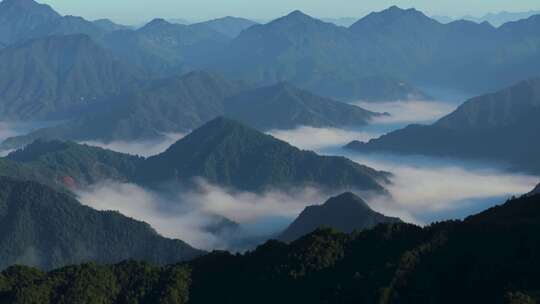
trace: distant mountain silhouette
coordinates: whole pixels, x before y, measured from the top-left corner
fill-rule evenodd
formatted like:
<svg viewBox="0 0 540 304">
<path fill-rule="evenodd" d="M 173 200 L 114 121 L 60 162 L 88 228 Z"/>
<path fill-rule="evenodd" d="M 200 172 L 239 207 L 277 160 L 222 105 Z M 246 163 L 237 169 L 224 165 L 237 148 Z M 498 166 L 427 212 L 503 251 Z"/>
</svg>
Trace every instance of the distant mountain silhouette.
<svg viewBox="0 0 540 304">
<path fill-rule="evenodd" d="M 301 126 L 326 127 L 359 126 L 367 124 L 373 118 L 381 115 L 348 104 L 317 96 L 307 91 L 301 90 L 286 82 L 249 91 L 227 98 L 224 102 L 226 116 L 243 122 L 260 130 L 281 129 L 290 129 Z"/>
<path fill-rule="evenodd" d="M 344 233 L 350 233 L 354 231 L 359 231 L 372 228 L 382 223 L 401 223 L 400 219 L 385 216 L 372 210 L 361 198 L 352 193 L 348 192 L 329 199 L 323 205 L 307 207 L 289 227 L 283 232 L 279 238 L 284 241 L 289 242 L 296 240 L 322 227 L 328 227 Z"/>
<path fill-rule="evenodd" d="M 209 122 L 174 144 L 162 154 L 148 158 L 139 168 L 139 182 L 143 184 L 157 184 L 169 181 L 185 183 L 196 177 L 201 177 L 211 183 L 240 190 L 259 191 L 267 189 L 288 189 L 310 185 L 331 191 L 348 190 L 371 191 L 384 193 L 384 183 L 388 181 L 388 174 L 355 163 L 345 158 L 320 156 L 312 152 L 302 151 L 284 142 L 234 121 L 220 117 Z"/>
<path fill-rule="evenodd" d="M 412 125 L 400 130 L 395 131 L 367 143 L 353 142 L 346 147 L 354 150 L 363 151 L 383 151 L 453 157 L 494 161 L 512 168 L 532 172 L 540 172 L 540 162 L 537 156 L 540 151 L 540 145 L 535 139 L 540 128 L 540 79 L 536 78 L 521 82 L 513 86 L 495 93 L 476 97 L 466 102 L 454 112 L 443 118 L 431 126 Z"/>
<path fill-rule="evenodd" d="M 364 79 L 374 79 L 370 76 L 386 74 L 384 71 L 371 69 L 371 64 L 361 67 L 357 65 L 359 59 L 365 57 L 366 47 L 362 50 L 354 34 L 346 28 L 327 23 L 311 17 L 300 11 L 295 11 L 286 16 L 266 24 L 253 26 L 241 33 L 237 38 L 232 41 L 224 51 L 217 55 L 218 67 L 228 75 L 267 84 L 283 81 L 288 81 L 300 87 L 314 92 L 321 95 L 344 99 L 370 99 L 374 97 L 379 100 L 390 99 L 385 90 L 376 90 L 380 85 L 375 86 L 365 85 Z M 405 92 L 399 99 L 407 99 L 410 92 Z M 382 79 L 390 77 L 380 76 L 376 79 Z M 371 75 L 365 72 L 372 71 Z M 400 82 L 395 82 L 395 87 Z"/>
<path fill-rule="evenodd" d="M 111 94 L 118 94 L 138 79 L 137 71 L 119 61 L 85 35 L 73 35 L 69 36 L 53 36 L 32 40 L 0 50 L 0 118 L 5 119 L 59 119 L 72 118 L 74 114 L 100 101 Z"/>
<path fill-rule="evenodd" d="M 32 0 L 3 0 L 0 4 L 0 43 L 7 45 L 17 42 L 23 37 L 40 26 L 62 17 L 49 6 L 45 4 L 40 4 Z"/>
<path fill-rule="evenodd" d="M 287 129 L 299 126 L 327 127 L 362 126 L 368 123 L 371 118 L 381 115 L 361 108 L 318 96 L 285 83 L 253 89 L 241 83 L 230 81 L 216 74 L 199 71 L 182 76 L 148 81 L 140 86 L 131 93 L 110 98 L 100 109 L 71 122 L 61 125 L 38 130 L 26 135 L 7 139 L 0 147 L 4 149 L 17 149 L 38 139 L 54 139 L 80 141 L 96 140 L 106 142 L 117 140 L 125 141 L 150 139 L 154 140 L 166 133 L 186 133 L 199 127 L 210 120 L 222 115 L 236 119 L 262 131 L 273 129 Z"/>
<path fill-rule="evenodd" d="M 394 6 L 380 12 L 374 12 L 359 20 L 349 28 L 341 27 L 315 19 L 299 11 L 265 24 L 251 27 L 232 41 L 224 51 L 217 54 L 217 66 L 228 74 L 265 83 L 287 81 L 322 95 L 343 99 L 362 99 L 362 87 L 362 79 L 372 77 L 390 78 L 409 83 L 420 83 L 430 86 L 443 86 L 475 93 L 489 91 L 516 81 L 537 75 L 540 64 L 537 47 L 540 43 L 537 37 L 535 17 L 506 24 L 498 29 L 486 23 L 479 24 L 468 21 L 458 21 L 442 24 L 413 9 L 403 9 Z M 385 99 L 385 91 L 380 91 L 378 98 Z M 400 98 L 407 99 L 407 93 Z M 495 50 L 505 50 L 502 54 Z M 518 53 L 517 46 L 523 51 Z"/>
<path fill-rule="evenodd" d="M 184 261 L 199 256 L 202 252 L 179 240 L 166 239 L 157 234 L 148 224 L 131 219 L 112 211 L 100 212 L 82 205 L 71 197 L 34 182 L 26 182 L 0 177 L 0 220 L 1 233 L 0 242 L 3 249 L 0 253 L 0 270 L 15 264 L 24 264 L 46 269 L 50 269 L 83 262 L 113 263 L 128 259 L 144 260 L 152 263 L 167 264 Z"/>
<path fill-rule="evenodd" d="M 124 30 L 111 32 L 103 38 L 102 44 L 113 51 L 116 55 L 131 63 L 143 68 L 150 73 L 160 75 L 176 74 L 191 71 L 196 64 L 207 59 L 228 42 L 230 38 L 206 26 L 174 24 L 161 19 L 155 19 L 137 30 Z"/>
<path fill-rule="evenodd" d="M 217 32 L 225 35 L 231 38 L 235 38 L 244 30 L 259 23 L 243 18 L 241 18 L 228 16 L 199 23 L 193 25 L 205 26 Z"/>
</svg>

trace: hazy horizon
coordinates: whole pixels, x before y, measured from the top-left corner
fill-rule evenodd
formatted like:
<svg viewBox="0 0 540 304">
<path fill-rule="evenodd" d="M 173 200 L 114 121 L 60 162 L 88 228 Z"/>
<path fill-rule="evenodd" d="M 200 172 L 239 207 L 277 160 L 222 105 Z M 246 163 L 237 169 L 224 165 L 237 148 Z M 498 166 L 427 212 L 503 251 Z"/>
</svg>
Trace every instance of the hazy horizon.
<svg viewBox="0 0 540 304">
<path fill-rule="evenodd" d="M 373 11 L 380 11 L 394 5 L 404 8 L 415 8 L 422 11 L 430 16 L 446 16 L 454 18 L 465 16 L 481 17 L 489 13 L 510 12 L 523 12 L 540 10 L 540 2 L 535 0 L 504 1 L 500 0 L 491 1 L 485 0 L 479 0 L 472 4 L 463 0 L 455 1 L 439 1 L 435 3 L 430 1 L 422 0 L 377 1 L 373 0 L 364 1 L 340 0 L 334 6 L 334 10 L 328 10 L 327 3 L 321 0 L 310 1 L 306 0 L 262 2 L 255 4 L 246 0 L 231 0 L 226 5 L 216 4 L 216 0 L 187 1 L 161 0 L 153 1 L 151 7 L 145 0 L 117 0 L 112 4 L 103 0 L 89 1 L 43 0 L 37 2 L 49 4 L 62 15 L 77 15 L 91 20 L 107 18 L 119 23 L 128 24 L 139 24 L 155 18 L 173 19 L 177 18 L 195 22 L 227 16 L 243 17 L 257 21 L 271 20 L 295 10 L 301 10 L 310 15 L 320 18 L 360 18 Z M 460 1 L 464 5 L 458 5 Z"/>
</svg>

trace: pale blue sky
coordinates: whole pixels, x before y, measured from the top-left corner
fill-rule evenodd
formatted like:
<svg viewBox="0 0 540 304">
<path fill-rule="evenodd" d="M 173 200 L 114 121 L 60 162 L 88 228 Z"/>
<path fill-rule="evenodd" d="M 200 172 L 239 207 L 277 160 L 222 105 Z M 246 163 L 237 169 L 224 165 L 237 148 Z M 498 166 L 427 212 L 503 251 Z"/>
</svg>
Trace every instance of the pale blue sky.
<svg viewBox="0 0 540 304">
<path fill-rule="evenodd" d="M 258 19 L 270 19 L 284 15 L 293 10 L 299 9 L 311 15 L 319 17 L 359 17 L 370 11 L 381 10 L 392 5 L 397 5 L 404 8 L 414 7 L 423 11 L 429 15 L 461 16 L 470 14 L 478 16 L 490 12 L 540 10 L 540 0 L 252 0 L 38 0 L 38 2 L 50 4 L 58 11 L 63 14 L 79 15 L 89 19 L 109 18 L 118 22 L 129 24 L 139 23 L 156 17 L 171 18 L 181 18 L 191 20 L 200 20 L 230 15 Z"/>
</svg>

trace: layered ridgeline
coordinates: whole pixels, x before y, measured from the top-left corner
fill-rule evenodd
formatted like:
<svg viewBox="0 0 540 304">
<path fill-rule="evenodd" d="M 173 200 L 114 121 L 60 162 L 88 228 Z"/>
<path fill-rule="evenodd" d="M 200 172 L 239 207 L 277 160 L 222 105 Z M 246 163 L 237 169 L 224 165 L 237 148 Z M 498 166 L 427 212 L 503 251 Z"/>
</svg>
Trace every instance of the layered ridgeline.
<svg viewBox="0 0 540 304">
<path fill-rule="evenodd" d="M 420 92 L 403 83 L 381 75 L 388 75 L 381 69 L 371 68 L 376 61 L 360 68 L 359 58 L 365 57 L 367 45 L 361 46 L 351 31 L 345 28 L 310 17 L 298 10 L 288 15 L 263 25 L 256 25 L 247 29 L 231 42 L 224 51 L 217 55 L 217 62 L 213 64 L 228 75 L 262 83 L 273 83 L 281 81 L 289 81 L 296 85 L 322 95 L 346 99 L 364 99 L 389 100 L 395 97 L 395 92 L 400 92 L 398 99 L 406 99 Z"/>
<path fill-rule="evenodd" d="M 367 143 L 355 142 L 350 143 L 347 147 L 359 151 L 385 151 L 401 153 L 430 155 L 495 161 L 512 168 L 536 173 L 540 172 L 540 162 L 538 158 L 540 151 L 540 143 L 536 140 L 540 127 L 540 78 L 524 81 L 496 93 L 480 96 L 467 101 L 454 112 L 430 126 L 412 125 L 372 140 Z"/>
<path fill-rule="evenodd" d="M 263 25 L 253 26 L 243 32 L 218 55 L 218 66 L 228 73 L 248 79 L 254 79 L 264 83 L 285 80 L 320 94 L 334 97 L 364 99 L 367 89 L 378 91 L 378 85 L 371 88 L 362 84 L 365 77 L 383 77 L 391 75 L 400 80 L 432 86 L 450 87 L 475 93 L 491 90 L 515 81 L 536 75 L 540 65 L 538 53 L 540 16 L 535 16 L 496 28 L 486 23 L 480 24 L 460 20 L 444 25 L 413 9 L 404 10 L 397 7 L 392 7 L 386 10 L 369 14 L 348 28 L 341 27 L 315 19 L 298 11 Z M 387 99 L 387 91 L 381 90 L 377 98 Z M 404 92 L 400 99 L 406 99 L 409 93 Z M 395 86 L 403 82 L 397 81 Z"/>
<path fill-rule="evenodd" d="M 11 176 L 18 172 L 16 169 L 21 167 L 49 177 L 50 182 L 56 179 L 56 184 L 67 183 L 67 186 L 84 186 L 105 180 L 113 180 L 121 182 L 135 182 L 143 186 L 158 186 L 170 182 L 189 186 L 197 178 L 201 178 L 213 184 L 239 190 L 260 191 L 268 189 L 287 190 L 297 187 L 314 186 L 334 193 L 343 190 L 372 191 L 378 193 L 385 193 L 384 187 L 390 175 L 361 165 L 342 157 L 320 156 L 313 152 L 302 151 L 284 142 L 234 121 L 223 118 L 216 118 L 177 142 L 164 152 L 155 156 L 145 159 L 89 146 L 72 143 L 38 141 L 19 151 L 11 153 L 6 160 L 12 165 L 4 170 L 3 175 Z"/>
<path fill-rule="evenodd" d="M 230 38 L 206 25 L 186 25 L 170 23 L 162 19 L 155 19 L 139 29 L 115 31 L 104 36 L 102 40 L 103 45 L 125 60 L 142 68 L 151 73 L 160 75 L 190 71 L 200 63 L 213 56 L 229 42 Z"/>
<path fill-rule="evenodd" d="M 200 176 L 210 183 L 242 190 L 286 189 L 311 185 L 335 192 L 345 189 L 353 189 L 364 191 L 384 192 L 384 184 L 388 182 L 389 174 L 360 165 L 342 157 L 320 156 L 313 152 L 303 151 L 275 138 L 232 120 L 220 117 L 211 121 L 174 144 L 167 150 L 159 155 L 148 158 L 139 168 L 139 182 L 143 184 L 152 184 L 173 180 L 181 182 Z"/>
<path fill-rule="evenodd" d="M 169 264 L 187 260 L 199 256 L 202 252 L 194 249 L 182 241 L 167 239 L 160 236 L 148 225 L 123 216 L 115 212 L 100 212 L 84 206 L 71 197 L 35 182 L 26 182 L 0 177 L 0 244 L 2 248 L 0 255 L 0 270 L 15 264 L 31 265 L 44 269 L 51 269 L 67 265 L 91 261 L 102 263 L 114 263 L 129 259 L 135 259 L 160 264 Z"/>
<path fill-rule="evenodd" d="M 540 269 L 537 259 L 540 249 L 540 195 L 513 200 L 463 221 L 445 222 L 422 228 L 406 224 L 379 225 L 374 229 L 348 235 L 329 230 L 319 230 L 288 245 L 275 241 L 270 241 L 251 252 L 241 255 L 216 252 L 184 264 L 162 268 L 133 262 L 109 266 L 90 264 L 64 268 L 48 273 L 25 267 L 12 267 L 0 274 L 0 299 L 10 303 L 26 303 L 38 301 L 44 303 L 98 302 L 103 303 L 134 302 L 173 303 L 212 303 L 222 301 L 224 297 L 234 303 L 296 303 L 300 302 L 321 303 L 534 303 L 540 299 L 540 281 L 537 275 Z"/>
<path fill-rule="evenodd" d="M 0 51 L 0 119 L 54 119 L 71 118 L 78 113 L 102 102 L 104 98 L 112 94 L 117 94 L 135 82 L 138 78 L 138 73 L 133 69 L 117 60 L 109 53 L 93 42 L 87 35 L 73 35 L 71 36 L 53 36 L 28 41 L 8 47 Z"/>
<path fill-rule="evenodd" d="M 378 225 L 384 223 L 398 223 L 402 222 L 400 219 L 386 216 L 374 211 L 359 197 L 352 193 L 348 192 L 331 198 L 322 205 L 311 206 L 307 207 L 289 227 L 280 235 L 279 239 L 288 242 L 296 240 L 323 227 L 329 227 L 344 233 L 349 233 L 373 228 Z"/>
<path fill-rule="evenodd" d="M 405 10 L 395 7 L 368 15 L 347 28 L 324 22 L 297 11 L 266 24 L 252 25 L 247 21 L 228 18 L 191 25 L 173 24 L 158 18 L 139 29 L 128 29 L 109 24 L 91 22 L 75 16 L 61 17 L 49 7 L 40 5 L 32 0 L 7 0 L 0 7 L 0 33 L 7 37 L 0 45 L 5 46 L 12 44 L 14 36 L 19 42 L 25 39 L 55 34 L 83 33 L 89 35 L 100 44 L 131 64 L 158 75 L 183 72 L 202 68 L 222 71 L 228 76 L 256 82 L 260 85 L 286 81 L 324 96 L 345 99 L 387 100 L 428 98 L 423 93 L 408 83 L 420 83 L 424 85 L 464 90 L 476 93 L 494 89 L 515 81 L 536 75 L 540 65 L 538 53 L 540 16 L 536 15 L 523 20 L 508 23 L 496 28 L 486 23 L 479 24 L 463 20 L 442 24 L 413 9 Z"/>
<path fill-rule="evenodd" d="M 358 107 L 318 96 L 285 83 L 262 88 L 250 89 L 239 83 L 228 80 L 218 75 L 206 72 L 193 72 L 183 76 L 149 81 L 138 89 L 129 94 L 110 99 L 108 105 L 103 105 L 104 109 L 63 125 L 38 130 L 27 135 L 8 139 L 0 147 L 4 149 L 14 149 L 19 148 L 37 139 L 54 139 L 80 141 L 97 141 L 108 142 L 116 140 L 126 141 L 150 139 L 154 140 L 168 133 L 187 133 L 217 116 L 224 115 L 235 119 L 262 130 L 294 128 L 298 126 L 335 127 L 364 126 L 373 118 L 381 114 L 371 112 Z"/>
</svg>

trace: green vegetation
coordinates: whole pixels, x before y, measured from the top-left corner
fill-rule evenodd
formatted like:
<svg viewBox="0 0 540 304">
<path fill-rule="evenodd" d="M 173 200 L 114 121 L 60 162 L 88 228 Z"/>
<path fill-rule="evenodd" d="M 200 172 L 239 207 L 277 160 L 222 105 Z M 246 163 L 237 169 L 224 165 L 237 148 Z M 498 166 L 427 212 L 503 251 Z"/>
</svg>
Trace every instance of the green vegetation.
<svg viewBox="0 0 540 304">
<path fill-rule="evenodd" d="M 134 179 L 137 167 L 143 160 L 142 158 L 114 152 L 95 147 L 68 142 L 38 140 L 25 148 L 12 153 L 5 158 L 0 160 L 0 175 L 25 180 L 32 180 L 60 188 L 68 188 L 73 189 L 108 180 L 126 182 Z"/>
<path fill-rule="evenodd" d="M 33 265 L 43 269 L 52 269 L 67 265 L 92 261 L 100 263 L 115 263 L 128 259 L 142 260 L 160 264 L 174 263 L 195 257 L 203 253 L 178 240 L 172 240 L 161 237 L 147 224 L 126 217 L 116 212 L 100 212 L 82 205 L 72 197 L 35 182 L 24 182 L 0 176 L 0 248 L 0 270 L 15 264 Z M 0 290 L 3 283 L 0 279 Z"/>
<path fill-rule="evenodd" d="M 267 188 L 284 190 L 309 185 L 318 186 L 325 190 L 338 191 L 342 189 L 385 192 L 383 184 L 388 182 L 388 174 L 355 163 L 343 157 L 320 156 L 313 152 L 302 151 L 286 143 L 229 119 L 223 118 L 216 118 L 171 146 L 168 150 L 143 162 L 138 171 L 138 182 L 146 185 L 170 181 L 188 182 L 195 177 L 202 177 L 211 183 L 240 190 L 261 191 Z"/>
<path fill-rule="evenodd" d="M 27 267 L 11 267 L 0 274 L 0 299 L 10 303 L 235 303 L 378 303 L 482 303 L 521 304 L 536 303 L 540 298 L 540 281 L 537 276 L 540 268 L 537 258 L 540 251 L 540 236 L 536 233 L 540 227 L 540 195 L 519 198 L 462 221 L 438 223 L 425 228 L 404 224 L 390 224 L 380 225 L 371 230 L 346 234 L 327 229 L 318 230 L 288 245 L 277 241 L 270 241 L 255 250 L 242 255 L 223 252 L 215 252 L 186 263 L 165 267 L 158 267 L 131 262 L 108 266 L 89 264 L 64 268 L 47 273 Z"/>
</svg>

